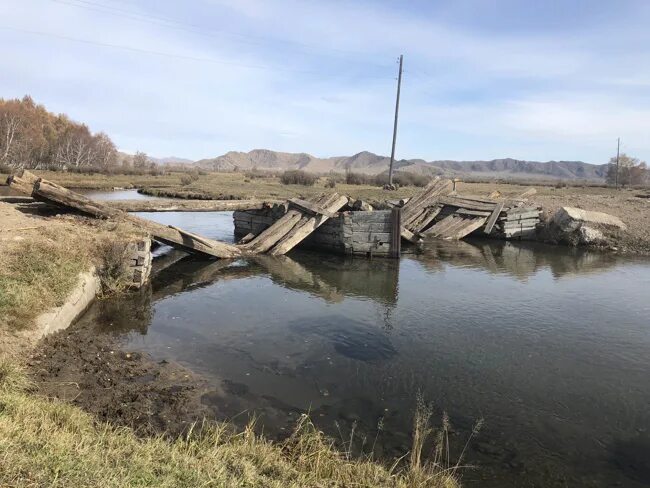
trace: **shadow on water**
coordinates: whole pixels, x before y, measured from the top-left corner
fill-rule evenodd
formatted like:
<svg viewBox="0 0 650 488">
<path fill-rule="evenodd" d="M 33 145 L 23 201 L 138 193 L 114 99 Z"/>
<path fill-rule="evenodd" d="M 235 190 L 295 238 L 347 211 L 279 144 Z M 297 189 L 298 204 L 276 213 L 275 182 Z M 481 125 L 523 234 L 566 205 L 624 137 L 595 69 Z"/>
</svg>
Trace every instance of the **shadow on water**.
<svg viewBox="0 0 650 488">
<path fill-rule="evenodd" d="M 447 409 L 456 428 L 451 441 L 461 447 L 476 418 L 486 417 L 486 429 L 467 454 L 467 462 L 481 466 L 464 474 L 464 486 L 645 486 L 648 481 L 648 429 L 650 394 L 647 387 L 650 347 L 647 325 L 648 308 L 641 292 L 648 283 L 648 261 L 623 259 L 616 256 L 521 243 L 474 241 L 454 243 L 430 242 L 420 254 L 397 261 L 356 259 L 298 251 L 280 258 L 265 256 L 232 262 L 202 261 L 165 254 L 153 263 L 158 271 L 148 288 L 119 299 L 97 302 L 82 321 L 121 336 L 126 347 L 180 362 L 210 379 L 211 386 L 202 399 L 216 417 L 244 424 L 250 411 L 259 415 L 268 436 L 286 436 L 299 413 L 309 410 L 320 428 L 336 438 L 348 435 L 353 427 L 370 439 L 379 434 L 374 455 L 388 457 L 403 454 L 410 446 L 411 419 L 416 391 L 422 391 L 438 405 L 437 415 Z M 620 300 L 609 300 L 614 292 Z"/>
</svg>

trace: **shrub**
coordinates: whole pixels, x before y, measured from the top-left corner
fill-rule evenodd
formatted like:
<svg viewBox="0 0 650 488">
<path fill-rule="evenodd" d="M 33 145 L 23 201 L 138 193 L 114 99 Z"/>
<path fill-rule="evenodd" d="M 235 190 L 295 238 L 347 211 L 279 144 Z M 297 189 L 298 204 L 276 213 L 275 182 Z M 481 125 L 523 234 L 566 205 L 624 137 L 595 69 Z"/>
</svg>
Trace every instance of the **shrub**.
<svg viewBox="0 0 650 488">
<path fill-rule="evenodd" d="M 306 186 L 313 186 L 318 178 L 316 175 L 300 170 L 290 170 L 283 172 L 280 178 L 281 183 L 286 185 L 290 184 L 294 184 Z"/>
<path fill-rule="evenodd" d="M 251 169 L 251 170 L 244 173 L 244 176 L 250 180 L 257 179 L 263 179 L 272 178 L 275 176 L 275 172 L 264 170 L 260 170 L 256 168 Z"/>
<path fill-rule="evenodd" d="M 347 172 L 345 176 L 345 180 L 346 184 L 355 185 L 364 185 L 375 184 L 374 177 L 369 175 L 361 174 L 362 173 Z"/>
<path fill-rule="evenodd" d="M 401 186 L 408 186 L 423 187 L 427 185 L 432 179 L 428 176 L 405 172 L 396 172 L 393 176 L 393 182 Z"/>
<path fill-rule="evenodd" d="M 328 188 L 332 188 L 332 189 L 336 187 L 336 181 L 335 179 L 330 177 L 331 178 L 328 178 L 325 184 L 325 187 Z"/>
<path fill-rule="evenodd" d="M 180 181 L 182 186 L 186 186 L 199 179 L 199 171 L 195 169 L 186 174 L 182 175 Z"/>
</svg>

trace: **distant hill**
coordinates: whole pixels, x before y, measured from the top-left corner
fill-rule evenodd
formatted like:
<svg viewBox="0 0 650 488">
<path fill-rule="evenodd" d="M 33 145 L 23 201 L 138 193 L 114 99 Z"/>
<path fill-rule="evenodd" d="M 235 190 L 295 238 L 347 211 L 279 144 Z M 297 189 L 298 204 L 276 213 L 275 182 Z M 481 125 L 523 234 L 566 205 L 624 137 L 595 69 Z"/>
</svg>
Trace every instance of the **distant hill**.
<svg viewBox="0 0 650 488">
<path fill-rule="evenodd" d="M 171 157 L 157 158 L 153 157 L 149 157 L 149 161 L 150 160 L 160 165 L 181 165 L 192 164 L 195 162 L 191 160 L 183 158 L 175 157 Z"/>
<path fill-rule="evenodd" d="M 431 175 L 500 177 L 505 178 L 527 178 L 536 177 L 543 178 L 601 180 L 606 176 L 607 164 L 596 165 L 578 161 L 552 161 L 546 162 L 526 161 L 506 158 L 486 161 L 462 161 L 440 160 L 427 162 L 421 159 L 402 160 L 396 161 L 396 170 Z M 291 153 L 279 152 L 263 149 L 257 149 L 249 152 L 238 152 L 232 151 L 218 157 L 196 161 L 195 165 L 208 170 L 221 171 L 249 170 L 255 168 L 262 170 L 277 170 L 298 169 L 319 173 L 353 171 L 368 174 L 378 174 L 386 171 L 389 165 L 390 158 L 365 151 L 349 156 L 319 158 L 306 153 Z"/>
</svg>

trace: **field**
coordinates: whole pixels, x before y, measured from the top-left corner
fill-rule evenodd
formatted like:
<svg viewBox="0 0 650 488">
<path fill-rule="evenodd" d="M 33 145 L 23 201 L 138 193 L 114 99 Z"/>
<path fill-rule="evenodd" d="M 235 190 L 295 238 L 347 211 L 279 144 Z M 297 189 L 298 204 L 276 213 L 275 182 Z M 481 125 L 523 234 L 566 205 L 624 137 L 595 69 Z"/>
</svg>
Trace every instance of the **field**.
<svg viewBox="0 0 650 488">
<path fill-rule="evenodd" d="M 388 199 L 397 199 L 411 196 L 419 191 L 419 187 L 407 186 L 392 192 L 376 186 L 339 183 L 333 188 L 325 187 L 329 177 L 320 177 L 313 186 L 293 185 L 283 185 L 278 177 L 257 177 L 250 173 L 217 173 L 195 174 L 189 178 L 187 173 L 171 173 L 162 176 L 142 175 L 93 175 L 53 172 L 35 172 L 45 178 L 67 187 L 91 189 L 142 188 L 144 193 L 164 197 L 224 199 L 282 199 L 294 197 L 306 198 L 321 193 L 334 191 L 378 205 Z M 621 235 L 617 245 L 620 252 L 650 254 L 650 189 L 624 189 L 618 190 L 600 185 L 585 185 L 569 186 L 565 183 L 559 183 L 554 186 L 545 183 L 533 185 L 538 191 L 531 201 L 542 206 L 548 218 L 561 206 L 570 206 L 613 214 L 623 220 L 628 226 L 628 231 Z M 460 194 L 485 196 L 495 190 L 506 196 L 515 196 L 530 188 L 527 184 L 500 180 L 493 182 L 458 182 L 457 189 Z"/>
</svg>

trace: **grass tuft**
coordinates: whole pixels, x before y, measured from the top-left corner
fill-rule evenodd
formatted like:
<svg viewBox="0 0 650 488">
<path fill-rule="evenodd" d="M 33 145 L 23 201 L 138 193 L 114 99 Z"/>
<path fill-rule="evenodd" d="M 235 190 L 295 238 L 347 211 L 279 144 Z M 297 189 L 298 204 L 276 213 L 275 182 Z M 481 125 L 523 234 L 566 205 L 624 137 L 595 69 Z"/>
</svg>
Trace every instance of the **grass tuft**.
<svg viewBox="0 0 650 488">
<path fill-rule="evenodd" d="M 79 274 L 90 267 L 90 257 L 82 248 L 73 253 L 69 243 L 47 239 L 41 240 L 18 241 L 9 245 L 0 255 L 0 325 L 16 329 L 26 328 L 39 312 L 61 305 L 70 291 L 78 281 Z"/>
</svg>

